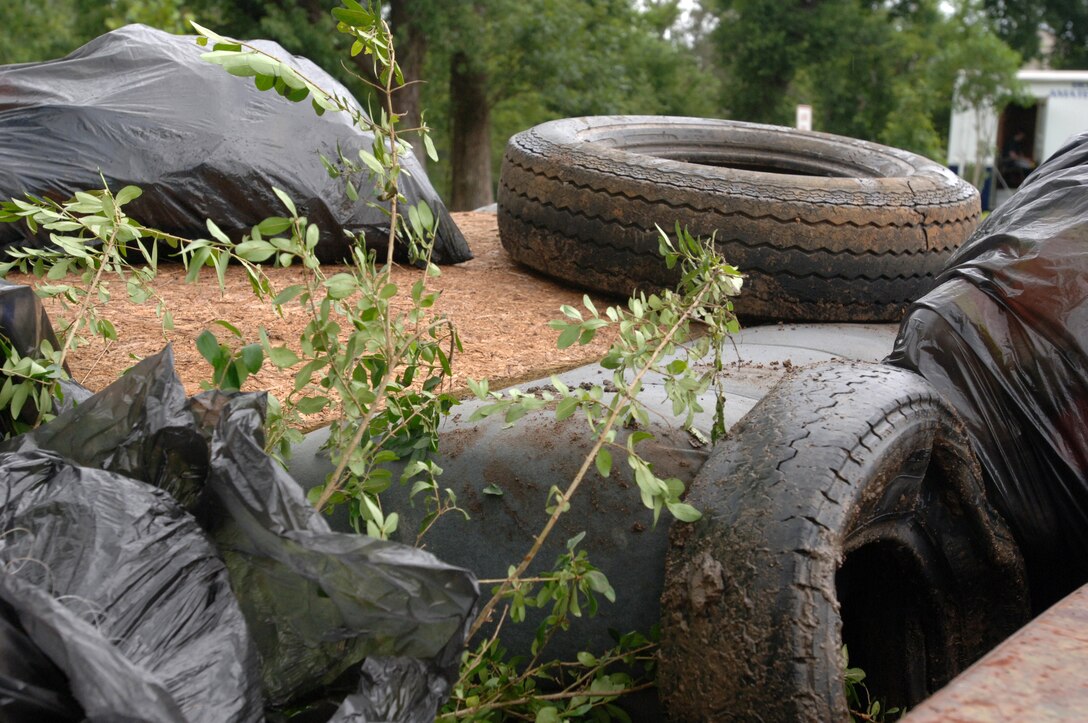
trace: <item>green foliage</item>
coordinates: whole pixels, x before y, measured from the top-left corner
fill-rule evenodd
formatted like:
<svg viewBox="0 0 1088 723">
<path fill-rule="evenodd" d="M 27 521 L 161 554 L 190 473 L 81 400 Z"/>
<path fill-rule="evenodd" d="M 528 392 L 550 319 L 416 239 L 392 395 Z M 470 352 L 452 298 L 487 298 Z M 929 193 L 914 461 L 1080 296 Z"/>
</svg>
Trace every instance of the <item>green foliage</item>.
<svg viewBox="0 0 1088 723">
<path fill-rule="evenodd" d="M 0 428 L 5 439 L 22 433 L 53 418 L 53 398 L 64 399 L 59 382 L 68 378 L 61 361 L 60 351 L 54 349 L 48 340 L 43 340 L 39 353 L 33 356 L 24 356 L 9 340 L 0 338 L 0 355 L 3 359 L 0 374 L 4 381 L 0 388 Z"/>
<path fill-rule="evenodd" d="M 206 388 L 216 388 L 226 391 L 239 391 L 249 376 L 258 372 L 263 364 L 265 354 L 260 343 L 247 344 L 234 351 L 230 346 L 221 343 L 211 331 L 205 329 L 198 336 L 195 343 L 199 353 L 213 367 L 213 376 L 211 384 L 205 384 Z M 225 320 L 216 320 L 218 324 L 236 338 L 241 339 L 243 335 L 237 327 Z"/>
<path fill-rule="evenodd" d="M 1015 76 L 1021 64 L 1021 56 L 1005 44 L 989 27 L 978 3 L 967 0 L 960 0 L 956 7 L 956 16 L 958 20 L 947 37 L 950 48 L 943 60 L 949 73 L 954 73 L 954 93 L 957 107 L 963 109 L 984 106 L 992 107 L 999 111 L 1014 100 L 1022 100 L 1022 89 Z"/>
<path fill-rule="evenodd" d="M 240 240 L 230 239 L 209 220 L 207 238 L 185 240 L 146 227 L 125 214 L 123 207 L 141 193 L 136 187 L 79 194 L 63 203 L 33 198 L 2 204 L 0 220 L 48 229 L 57 248 L 19 251 L 0 271 L 18 268 L 40 277 L 39 293 L 64 300 L 73 312 L 60 351 L 43 344 L 40 356 L 29 359 L 8 348 L 0 405 L 25 424 L 41 422 L 62 377 L 65 354 L 86 335 L 117 336 L 99 309 L 111 299 L 109 281 L 123 285 L 134 302 L 156 299 L 152 284 L 161 247 L 173 248 L 187 267 L 186 281 L 195 282 L 205 268 L 213 271 L 222 287 L 228 262 L 239 264 L 258 299 L 281 312 L 289 303 L 304 309 L 310 321 L 294 344 L 274 345 L 262 329 L 259 340 L 246 340 L 230 320 L 219 320 L 220 337 L 206 330 L 194 342 L 213 370 L 210 386 L 237 391 L 266 363 L 294 372 L 294 387 L 284 400 L 270 400 L 269 451 L 285 455 L 309 415 L 334 410 L 329 446 L 336 469 L 311 498 L 317 508 L 346 503 L 357 529 L 383 539 L 398 530 L 398 512 L 383 509 L 381 493 L 396 482 L 387 464 L 403 461 L 399 483 L 412 485 L 412 496 L 422 495 L 429 512 L 419 536 L 441 515 L 459 510 L 454 494 L 437 486 L 441 469 L 429 458 L 437 447 L 439 421 L 455 402 L 445 389 L 460 342 L 450 321 L 432 312 L 439 296 L 427 286 L 440 271 L 429 261 L 437 220 L 426 204 L 409 205 L 398 188 L 408 144 L 400 137 L 392 96 L 404 83 L 388 27 L 375 7 L 345 0 L 335 12 L 338 30 L 350 40 L 349 55 L 368 63 L 380 107 L 373 120 L 286 64 L 248 45 L 196 25 L 205 59 L 293 102 L 310 101 L 316 113 L 342 112 L 376 137 L 372 146 L 323 161 L 328 172 L 350 184 L 363 174 L 378 193 L 364 201 L 389 214 L 390 228 L 384 265 L 358 239 L 349 266 L 328 275 L 314 255 L 319 234 L 284 192 L 275 190 L 284 210 L 258 223 Z M 560 419 L 580 414 L 598 437 L 577 476 L 564 488 L 552 487 L 542 501 L 550 517 L 524 558 L 495 587 L 471 633 L 475 635 L 500 607 L 501 621 L 521 622 L 530 607 L 545 611 L 528 661 L 508 658 L 493 636 L 465 654 L 461 677 L 445 717 L 481 719 L 500 713 L 546 721 L 583 717 L 626 719 L 614 702 L 619 695 L 650 685 L 632 676 L 652 669 L 654 641 L 635 632 L 616 636 L 617 647 L 605 653 L 581 652 L 575 661 L 550 661 L 544 652 L 553 637 L 568 629 L 572 618 L 596 614 L 601 601 L 615 602 L 616 592 L 579 546 L 583 535 L 571 539 L 551 569 L 531 577 L 525 574 L 591 468 L 608 477 L 620 454 L 632 470 L 642 500 L 656 521 L 664 509 L 681 521 L 698 520 L 699 512 L 682 500 L 683 483 L 659 477 L 637 451 L 647 438 L 648 412 L 638 399 L 647 373 L 661 373 L 674 413 L 689 426 L 722 361 L 717 354 L 726 335 L 737 328 L 731 300 L 741 288 L 740 274 L 716 255 L 713 240 L 695 239 L 677 224 L 674 239 L 662 231 L 659 247 L 668 267 L 681 269 L 678 290 L 632 298 L 627 306 L 598 311 L 587 296 L 581 309 L 566 306 L 554 324 L 560 346 L 588 343 L 600 329 L 615 327 L 618 338 L 602 362 L 618 392 L 606 394 L 602 386 L 573 390 L 554 379 L 554 395 L 492 394 L 486 382 L 472 382 L 473 392 L 489 401 L 477 414 L 514 420 L 535 409 L 552 406 Z M 408 290 L 392 281 L 394 241 L 404 239 L 422 272 Z M 302 282 L 276 290 L 263 265 L 303 267 Z M 714 354 L 714 363 L 701 372 L 692 361 Z M 633 428 L 623 443 L 617 442 L 617 428 Z M 170 314 L 159 302 L 164 328 L 170 327 Z M 428 150 L 427 127 L 416 128 Z M 407 309 L 392 303 L 398 297 L 408 301 Z"/>
<path fill-rule="evenodd" d="M 165 328 L 172 327 L 172 316 L 150 286 L 157 269 L 158 255 L 157 235 L 126 216 L 122 207 L 141 195 L 140 189 L 127 185 L 115 195 L 107 188 L 96 192 L 78 192 L 75 197 L 63 203 L 31 197 L 0 203 L 0 222 L 25 222 L 33 232 L 39 228 L 49 231 L 54 248 L 8 250 L 9 260 L 0 264 L 0 277 L 14 269 L 33 274 L 44 281 L 36 290 L 40 296 L 58 299 L 64 308 L 74 308 L 74 322 L 61 330 L 64 340 L 57 362 L 62 367 L 70 349 L 87 341 L 87 336 L 116 340 L 116 332 L 111 323 L 97 313 L 111 298 L 110 279 L 123 285 L 129 299 L 138 304 L 156 297 L 157 312 Z M 79 283 L 69 283 L 66 278 L 69 274 L 78 276 Z"/>
<path fill-rule="evenodd" d="M 570 661 L 548 660 L 543 651 L 555 635 L 568 629 L 572 618 L 597 615 L 599 596 L 615 603 L 616 594 L 603 574 L 589 563 L 585 552 L 576 549 L 586 533 L 582 532 L 566 542 L 567 552 L 560 556 L 551 570 L 536 578 L 520 578 L 510 585 L 496 587 L 494 592 L 507 602 L 510 622 L 524 622 L 526 608 L 542 608 L 550 610 L 538 626 L 528 662 L 510 658 L 495 634 L 462 656 L 462 675 L 438 720 L 491 720 L 496 714 L 534 720 L 568 720 L 591 716 L 598 720 L 627 720 L 626 714 L 612 703 L 621 695 L 648 686 L 636 680 L 635 675 L 650 677 L 654 669 L 658 630 L 652 630 L 649 637 L 634 632 L 623 635 L 613 632 L 615 647 L 598 655 L 583 651 Z"/>
<path fill-rule="evenodd" d="M 237 5 L 229 0 L 3 0 L 0 27 L 0 64 L 42 61 L 61 57 L 108 31 L 129 23 L 142 23 L 174 33 L 186 33 L 188 19 L 195 16 L 219 20 L 224 16 L 224 9 Z"/>
<path fill-rule="evenodd" d="M 456 509 L 456 499 L 449 490 L 441 491 L 434 480 L 441 471 L 425 459 L 437 446 L 437 422 L 455 401 L 443 388 L 460 342 L 449 320 L 430 315 L 438 296 L 425 285 L 441 272 L 428 261 L 437 221 L 425 202 L 409 206 L 397 186 L 407 145 L 399 136 L 389 99 L 403 81 L 390 36 L 375 9 L 349 0 L 334 12 L 340 32 L 351 38 L 350 54 L 370 60 L 374 77 L 382 81 L 386 103 L 374 121 L 345 99 L 333 95 L 285 63 L 246 44 L 222 36 L 194 23 L 202 43 L 213 49 L 202 57 L 236 75 L 253 78 L 259 90 L 273 90 L 293 102 L 309 99 L 316 113 L 346 112 L 355 124 L 376 135 L 372 147 L 357 150 L 356 159 L 343 154 L 335 162 L 323 160 L 330 175 L 343 177 L 351 195 L 357 196 L 351 177 L 366 174 L 368 183 L 377 187 L 376 197 L 365 201 L 393 217 L 385 262 L 379 270 L 376 256 L 359 244 L 354 251 L 352 268 L 327 276 L 314 256 L 318 230 L 299 217 L 291 199 L 279 194 L 288 215 L 267 219 L 236 248 L 239 256 L 253 263 L 300 264 L 307 270 L 306 282 L 278 291 L 274 303 L 299 305 L 311 317 L 295 349 L 273 346 L 263 337 L 264 352 L 275 367 L 295 370 L 294 390 L 282 401 L 279 421 L 268 440 L 285 454 L 296 428 L 304 425 L 304 417 L 333 408 L 338 414 L 330 429 L 329 446 L 337 468 L 325 485 L 312 490 L 312 501 L 320 509 L 332 504 L 346 504 L 356 527 L 383 538 L 397 530 L 398 514 L 383 511 L 380 494 L 395 481 L 385 465 L 396 458 L 409 462 L 400 482 L 413 482 L 413 495 L 423 493 L 431 508 L 425 527 L 440 514 Z M 397 234 L 408 241 L 410 253 L 427 270 L 408 292 L 413 306 L 406 312 L 396 311 L 390 302 L 402 291 L 391 281 L 392 253 Z M 263 238 L 262 231 L 268 235 L 290 231 L 290 237 Z M 427 144 L 425 128 L 417 129 Z"/>
<path fill-rule="evenodd" d="M 600 363 L 609 372 L 616 394 L 607 394 L 603 385 L 571 389 L 553 376 L 553 391 L 537 396 L 512 390 L 502 395 L 477 384 L 472 388 L 480 399 L 490 402 L 473 413 L 472 420 L 500 414 L 510 423 L 539 408 L 554 407 L 559 420 L 581 413 L 600 440 L 590 460 L 604 477 L 611 472 L 613 450 L 626 453 L 644 506 L 652 511 L 655 524 L 663 509 L 685 522 L 698 519 L 698 512 L 680 500 L 685 487 L 678 479 L 661 479 L 637 452 L 637 445 L 653 436 L 640 430 L 631 434 L 623 445 L 616 443 L 616 427 L 648 428 L 649 412 L 639 400 L 643 379 L 648 372 L 661 373 L 673 413 L 689 429 L 702 408 L 697 399 L 709 389 L 721 365 L 720 360 L 701 369 L 694 362 L 719 351 L 726 336 L 738 328 L 730 299 L 740 291 L 741 275 L 715 252 L 712 240 L 695 239 L 677 224 L 675 241 L 660 231 L 660 251 L 670 269 L 680 263 L 682 274 L 679 290 L 631 297 L 626 308 L 610 307 L 600 313 L 587 295 L 583 299 L 584 310 L 568 306 L 560 308 L 565 318 L 549 322 L 558 333 L 558 348 L 590 343 L 600 329 L 615 328 L 619 335 Z M 553 490 L 559 515 L 571 495 Z M 693 324 L 699 324 L 700 335 L 693 334 Z"/>
<path fill-rule="evenodd" d="M 897 707 L 886 708 L 879 699 L 874 699 L 864 683 L 866 673 L 859 667 L 850 667 L 847 646 L 843 645 L 842 650 L 842 658 L 844 670 L 844 685 L 845 693 L 852 723 L 859 721 L 868 721 L 879 723 L 901 717 L 906 712 Z"/>
<path fill-rule="evenodd" d="M 7 0 L 3 12 L 3 21 L 0 25 L 0 64 L 22 63 L 57 57 L 65 54 L 79 45 L 80 41 L 76 39 L 75 17 L 65 9 L 72 4 L 63 0 Z"/>
<path fill-rule="evenodd" d="M 649 424 L 648 411 L 638 399 L 646 374 L 661 373 L 674 413 L 688 425 L 699 410 L 698 395 L 707 390 L 722 362 L 718 354 L 726 336 L 737 328 L 731 300 L 740 290 L 741 275 L 715 252 L 713 239 L 696 239 L 677 224 L 674 239 L 660 232 L 660 250 L 669 268 L 680 267 L 681 280 L 677 290 L 630 298 L 627 308 L 610 307 L 600 313 L 587 295 L 581 309 L 563 306 L 563 319 L 552 322 L 560 346 L 590 342 L 601 328 L 612 327 L 619 333 L 600 365 L 611 372 L 615 391 L 606 393 L 603 385 L 572 389 L 553 376 L 552 390 L 535 396 L 515 390 L 502 394 L 490 391 L 485 381 L 469 384 L 476 396 L 487 403 L 474 412 L 474 419 L 501 414 L 505 422 L 513 422 L 530 412 L 551 406 L 558 420 L 581 414 L 597 439 L 574 479 L 564 488 L 550 487 L 546 509 L 550 516 L 527 554 L 494 589 L 492 597 L 483 607 L 469 634 L 470 640 L 501 606 L 515 622 L 523 618 L 525 606 L 552 604 L 554 609 L 536 638 L 539 649 L 567 616 L 581 611 L 577 590 L 569 589 L 556 596 L 554 577 L 525 578 L 526 572 L 592 467 L 604 477 L 612 473 L 615 453 L 623 454 L 633 473 L 643 505 L 651 510 L 655 523 L 663 509 L 682 521 L 695 521 L 701 514 L 681 499 L 685 487 L 679 479 L 659 477 L 638 452 L 638 444 L 653 437 L 643 430 Z M 600 682 L 602 699 L 573 697 L 567 709 L 540 704 L 553 699 L 545 695 L 528 696 L 519 686 L 534 682 L 535 659 L 516 677 L 491 640 L 464 666 L 462 680 L 455 693 L 457 708 L 451 715 L 471 718 L 527 702 L 535 706 L 522 714 L 569 717 L 586 713 L 632 683 L 611 675 Z M 610 597 L 611 586 L 587 566 L 581 590 L 589 604 L 594 592 Z M 584 559 L 573 551 L 579 537 L 568 545 L 569 554 L 560 559 L 560 566 L 576 565 Z M 714 354 L 714 364 L 699 374 L 693 361 Z M 618 427 L 633 427 L 624 444 L 617 441 Z M 580 680 L 599 680 L 595 664 Z M 538 592 L 525 584 L 543 582 L 546 586 Z M 577 572 L 567 574 L 566 580 L 577 579 Z M 503 695 L 492 695 L 497 686 Z M 692 333 L 698 323 L 701 334 Z"/>
<path fill-rule="evenodd" d="M 724 13 L 714 36 L 725 81 L 722 103 L 735 119 L 792 125 L 795 104 L 812 104 L 815 129 L 881 142 L 943 160 L 954 89 L 958 84 L 970 93 L 986 91 L 995 84 L 1012 87 L 1019 60 L 998 38 L 973 0 L 941 3 L 936 0 L 874 4 L 848 0 L 827 0 L 818 4 L 800 0 L 717 0 Z"/>
<path fill-rule="evenodd" d="M 984 0 L 983 4 L 991 17 L 995 20 L 996 30 L 1000 37 L 1027 59 L 1041 59 L 1054 68 L 1067 69 L 1088 69 L 1088 5 L 1081 0 Z M 1053 34 L 1054 44 L 1049 54 L 1044 55 L 1039 36 L 1040 29 L 1044 29 Z"/>
</svg>

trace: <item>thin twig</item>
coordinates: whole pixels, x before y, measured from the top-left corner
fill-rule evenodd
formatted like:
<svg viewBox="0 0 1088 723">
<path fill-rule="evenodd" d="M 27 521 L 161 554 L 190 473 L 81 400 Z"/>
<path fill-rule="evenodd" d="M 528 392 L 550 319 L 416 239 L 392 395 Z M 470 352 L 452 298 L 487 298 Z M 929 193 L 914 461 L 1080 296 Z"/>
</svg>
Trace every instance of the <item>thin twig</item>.
<svg viewBox="0 0 1088 723">
<path fill-rule="evenodd" d="M 553 512 L 536 538 L 531 548 L 508 579 L 499 588 L 478 615 L 469 632 L 470 639 L 486 621 L 498 602 L 508 590 L 512 582 L 517 580 L 535 558 L 592 466 L 600 449 L 604 446 L 605 439 L 619 417 L 624 405 L 614 400 L 611 413 L 605 423 L 597 433 L 596 442 L 584 459 L 578 472 L 567 489 L 556 503 Z M 670 345 L 673 337 L 702 301 L 711 287 L 707 285 L 699 289 L 698 293 L 655 348 L 647 362 L 641 367 L 627 388 L 637 387 L 666 347 Z"/>
</svg>

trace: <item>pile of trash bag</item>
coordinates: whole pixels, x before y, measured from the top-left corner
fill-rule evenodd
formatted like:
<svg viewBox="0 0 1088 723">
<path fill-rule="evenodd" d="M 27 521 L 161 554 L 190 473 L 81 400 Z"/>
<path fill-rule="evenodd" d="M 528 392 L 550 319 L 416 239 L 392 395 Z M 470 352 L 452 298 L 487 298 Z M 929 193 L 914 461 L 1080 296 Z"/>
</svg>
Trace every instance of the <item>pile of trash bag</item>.
<svg viewBox="0 0 1088 723">
<path fill-rule="evenodd" d="M 1088 132 L 1077 135 L 1029 176 L 1018 192 L 986 219 L 940 275 L 935 289 L 913 305 L 903 323 L 889 362 L 917 372 L 937 388 L 963 419 L 982 465 L 990 497 L 1010 525 L 1026 559 L 1034 607 L 1039 611 L 1088 580 Z"/>
<path fill-rule="evenodd" d="M 260 92 L 249 78 L 236 77 L 202 59 L 194 36 L 177 36 L 142 25 L 128 25 L 97 38 L 62 59 L 0 67 L 0 201 L 32 194 L 64 201 L 78 192 L 102 188 L 102 176 L 114 192 L 126 185 L 137 185 L 145 193 L 126 207 L 127 213 L 147 226 L 188 238 L 206 237 L 209 218 L 235 241 L 264 218 L 285 213 L 272 188 L 281 188 L 322 232 L 316 253 L 323 262 L 337 262 L 349 256 L 351 243 L 344 231 L 363 235 L 371 248 L 385 248 L 388 237 L 388 214 L 365 203 L 368 180 L 356 179 L 361 200 L 351 201 L 342 179 L 329 178 L 319 156 L 335 161 L 339 151 L 351 159 L 374 146 L 374 136 L 355 127 L 345 113 L 315 114 L 309 102 L 291 103 L 273 92 Z M 399 188 L 410 204 L 426 201 L 439 221 L 432 260 L 443 265 L 471 259 L 469 247 L 413 154 L 405 154 Z M 345 87 L 307 59 L 293 56 L 275 42 L 256 40 L 252 45 L 289 63 L 317 85 L 360 106 Z M 0 225 L 0 248 L 43 245 L 49 237 L 34 233 L 21 224 Z"/>
<path fill-rule="evenodd" d="M 192 721 L 256 721 L 275 711 L 327 707 L 334 721 L 430 721 L 448 696 L 479 590 L 473 575 L 415 548 L 359 535 L 334 533 L 279 464 L 263 452 L 264 394 L 207 392 L 188 398 L 174 370 L 171 348 L 136 365 L 118 381 L 42 426 L 0 444 L 0 651 L 0 719 Z M 330 690 L 344 690 L 329 708 Z"/>
</svg>

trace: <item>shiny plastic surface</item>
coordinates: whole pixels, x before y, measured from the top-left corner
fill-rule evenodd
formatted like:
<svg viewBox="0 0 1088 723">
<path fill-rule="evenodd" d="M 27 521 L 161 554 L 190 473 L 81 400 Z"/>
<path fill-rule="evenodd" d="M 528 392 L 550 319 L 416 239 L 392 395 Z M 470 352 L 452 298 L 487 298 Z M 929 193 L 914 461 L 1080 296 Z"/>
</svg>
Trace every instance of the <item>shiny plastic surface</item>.
<svg viewBox="0 0 1088 723">
<path fill-rule="evenodd" d="M 983 467 L 991 499 L 1007 519 L 1026 557 L 1035 608 L 1040 610 L 1088 580 L 1088 132 L 1075 137 L 1031 175 L 1016 194 L 989 217 L 950 262 L 934 290 L 913 305 L 903 323 L 889 362 L 919 372 L 949 400 L 965 423 Z"/>
<path fill-rule="evenodd" d="M 105 711 L 103 721 L 118 710 L 142 720 L 232 721 L 258 719 L 266 707 L 279 708 L 322 697 L 332 682 L 359 681 L 334 720 L 366 720 L 361 711 L 379 712 L 390 720 L 429 720 L 448 693 L 478 592 L 474 576 L 413 547 L 330 531 L 325 519 L 306 502 L 300 489 L 261 447 L 265 395 L 207 393 L 187 399 L 168 350 L 139 364 L 111 386 L 45 426 L 0 445 L 0 571 L 0 638 L 43 653 L 12 673 L 0 665 L 0 721 L 5 718 L 6 691 L 31 690 L 41 693 L 39 711 Z M 72 688 L 49 687 L 66 676 Z"/>
<path fill-rule="evenodd" d="M 318 154 L 336 161 L 338 148 L 357 161 L 359 149 L 371 150 L 375 138 L 355 128 L 345 113 L 315 114 L 308 100 L 293 104 L 272 91 L 260 92 L 251 79 L 234 76 L 200 58 L 207 49 L 197 46 L 193 36 L 176 36 L 141 25 L 129 25 L 101 36 L 60 60 L 0 67 L 0 200 L 31 194 L 65 200 L 78 191 L 102 188 L 100 173 L 115 192 L 128 183 L 143 188 L 144 194 L 125 209 L 145 225 L 190 238 L 207 237 L 206 219 L 211 219 L 235 240 L 264 218 L 286 213 L 271 189 L 278 187 L 292 197 L 300 213 L 321 227 L 322 236 L 316 251 L 323 261 L 339 261 L 350 251 L 344 230 L 365 234 L 369 247 L 385 248 L 389 217 L 364 203 L 373 186 L 365 176 L 353 179 L 360 192 L 359 202 L 348 199 L 343 180 L 328 177 Z M 468 246 L 412 153 L 401 156 L 400 190 L 411 204 L 425 199 L 440 222 L 433 258 L 438 263 L 455 263 L 472 258 Z M 256 47 L 289 62 L 319 86 L 352 101 L 351 92 L 309 60 L 292 56 L 275 42 L 253 41 Z M 1 224 L 0 246 L 39 245 L 48 237 L 33 237 L 23 224 Z"/>
</svg>

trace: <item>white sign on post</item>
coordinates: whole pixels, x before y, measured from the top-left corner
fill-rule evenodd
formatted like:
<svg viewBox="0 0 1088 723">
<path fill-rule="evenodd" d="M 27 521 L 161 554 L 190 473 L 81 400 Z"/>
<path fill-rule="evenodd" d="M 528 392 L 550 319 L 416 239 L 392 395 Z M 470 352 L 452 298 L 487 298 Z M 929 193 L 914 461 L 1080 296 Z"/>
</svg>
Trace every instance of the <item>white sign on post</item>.
<svg viewBox="0 0 1088 723">
<path fill-rule="evenodd" d="M 812 105 L 800 104 L 796 106 L 796 121 L 795 125 L 798 130 L 812 131 Z"/>
</svg>

